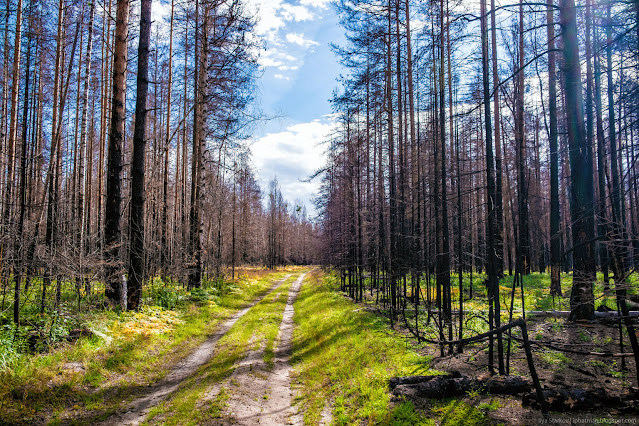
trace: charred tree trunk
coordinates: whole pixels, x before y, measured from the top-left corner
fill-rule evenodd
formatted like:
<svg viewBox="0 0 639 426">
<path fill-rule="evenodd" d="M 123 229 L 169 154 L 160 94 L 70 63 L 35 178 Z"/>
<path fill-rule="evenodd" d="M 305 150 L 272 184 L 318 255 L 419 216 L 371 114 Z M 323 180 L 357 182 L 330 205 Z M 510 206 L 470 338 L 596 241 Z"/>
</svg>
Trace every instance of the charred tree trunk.
<svg viewBox="0 0 639 426">
<path fill-rule="evenodd" d="M 122 297 L 120 278 L 122 267 L 120 260 L 121 230 L 120 222 L 121 210 L 121 197 L 122 150 L 125 134 L 125 111 L 126 83 L 128 24 L 129 12 L 129 0 L 117 0 L 113 70 L 111 117 L 111 123 L 108 144 L 107 175 L 104 232 L 105 294 L 112 304 L 120 304 Z"/>
<path fill-rule="evenodd" d="M 490 104 L 489 72 L 488 67 L 488 38 L 486 18 L 486 0 L 481 0 L 481 29 L 482 51 L 482 74 L 486 148 L 486 175 L 487 185 L 486 189 L 487 211 L 487 227 L 486 231 L 487 247 L 487 264 L 489 311 L 489 325 L 491 330 L 500 327 L 499 289 L 498 284 L 497 257 L 495 237 L 496 233 L 496 217 L 495 200 L 496 192 L 495 188 L 492 131 Z M 497 336 L 498 342 L 498 358 L 500 374 L 504 374 L 503 347 L 500 332 Z M 491 333 L 489 352 L 489 369 L 493 370 L 493 337 Z"/>
<path fill-rule="evenodd" d="M 134 310 L 138 308 L 144 279 L 144 263 L 145 259 L 144 238 L 144 224 L 145 150 L 146 146 L 145 133 L 147 109 L 149 48 L 151 25 L 151 12 L 152 0 L 141 0 L 140 31 L 138 53 L 137 91 L 136 99 L 135 122 L 133 141 L 133 153 L 131 177 L 131 205 L 129 226 L 130 231 L 129 269 L 127 303 L 127 307 Z"/>
<path fill-rule="evenodd" d="M 559 167 L 558 144 L 557 103 L 556 76 L 555 34 L 554 27 L 554 0 L 547 0 L 547 19 L 548 57 L 549 110 L 549 135 L 550 157 L 550 226 L 551 284 L 550 291 L 553 296 L 562 296 L 560 275 L 561 269 L 561 245 L 560 222 L 559 187 Z"/>
<path fill-rule="evenodd" d="M 564 46 L 563 55 L 565 105 L 570 155 L 571 185 L 571 207 L 573 247 L 573 285 L 570 300 L 571 311 L 570 320 L 590 320 L 594 318 L 594 303 L 593 284 L 595 280 L 596 266 L 594 248 L 594 216 L 592 208 L 594 200 L 592 161 L 584 129 L 583 102 L 578 40 L 577 36 L 576 11 L 574 0 L 560 0 L 560 19 L 563 30 L 562 37 Z"/>
</svg>

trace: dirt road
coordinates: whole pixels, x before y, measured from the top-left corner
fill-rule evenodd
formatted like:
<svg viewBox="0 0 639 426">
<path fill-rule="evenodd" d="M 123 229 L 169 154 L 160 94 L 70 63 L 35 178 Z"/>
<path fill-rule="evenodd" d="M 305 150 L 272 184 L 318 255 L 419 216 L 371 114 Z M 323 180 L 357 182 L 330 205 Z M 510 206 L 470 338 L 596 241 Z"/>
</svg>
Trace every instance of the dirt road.
<svg viewBox="0 0 639 426">
<path fill-rule="evenodd" d="M 163 381 L 149 388 L 148 392 L 134 400 L 125 410 L 115 414 L 101 424 L 105 425 L 136 425 L 143 422 L 150 410 L 176 391 L 181 383 L 193 375 L 197 370 L 211 359 L 214 354 L 217 342 L 232 328 L 234 324 L 254 306 L 281 286 L 290 276 L 290 274 L 275 283 L 273 287 L 264 295 L 228 319 L 219 327 L 217 331 L 172 370 Z M 299 290 L 302 278 L 301 276 L 295 284 Z"/>
<path fill-rule="evenodd" d="M 264 361 L 264 348 L 249 352 L 245 359 L 236 366 L 234 372 L 225 385 L 228 390 L 229 397 L 221 424 L 254 425 L 303 425 L 303 418 L 295 409 L 292 404 L 293 398 L 290 377 L 291 366 L 289 362 L 292 352 L 292 343 L 294 324 L 293 320 L 294 310 L 293 305 L 298 294 L 305 275 L 303 273 L 290 288 L 277 339 L 274 359 L 271 366 Z M 219 392 L 219 387 L 212 392 Z"/>
</svg>

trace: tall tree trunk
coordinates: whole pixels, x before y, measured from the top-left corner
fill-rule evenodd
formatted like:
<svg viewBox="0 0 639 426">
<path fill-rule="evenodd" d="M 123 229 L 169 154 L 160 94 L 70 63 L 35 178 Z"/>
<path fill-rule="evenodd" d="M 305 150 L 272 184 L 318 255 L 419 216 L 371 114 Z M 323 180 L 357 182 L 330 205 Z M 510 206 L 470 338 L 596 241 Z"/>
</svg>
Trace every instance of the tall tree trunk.
<svg viewBox="0 0 639 426">
<path fill-rule="evenodd" d="M 140 30 L 138 54 L 137 91 L 136 99 L 135 122 L 133 141 L 133 154 L 131 176 L 131 205 L 129 226 L 130 230 L 129 272 L 127 302 L 127 308 L 135 310 L 139 307 L 141 293 L 144 280 L 144 263 L 145 259 L 144 236 L 144 207 L 145 169 L 145 152 L 146 146 L 145 133 L 147 109 L 149 48 L 151 27 L 151 12 L 152 0 L 141 0 Z"/>
<path fill-rule="evenodd" d="M 519 225 L 518 252 L 519 252 L 518 259 L 520 266 L 519 270 L 521 274 L 528 275 L 531 269 L 528 195 L 528 186 L 526 176 L 526 147 L 525 126 L 524 103 L 525 80 L 524 77 L 524 30 L 523 7 L 523 0 L 520 0 L 519 7 L 519 38 L 516 92 L 515 132 L 518 176 L 518 221 Z"/>
<path fill-rule="evenodd" d="M 487 249 L 487 262 L 486 266 L 488 278 L 487 286 L 489 303 L 489 325 L 491 329 L 500 327 L 500 316 L 498 275 L 497 264 L 498 253 L 496 251 L 496 205 L 495 201 L 496 193 L 494 174 L 494 165 L 490 100 L 488 53 L 488 38 L 486 18 L 486 0 L 481 0 L 481 31 L 483 96 L 485 127 L 486 153 L 486 177 L 487 227 L 486 231 Z M 503 347 L 501 334 L 498 334 L 498 353 L 499 373 L 504 375 Z M 493 341 L 491 336 L 489 351 L 489 369 L 493 370 Z M 498 126 L 499 122 L 494 124 Z"/>
<path fill-rule="evenodd" d="M 495 157 L 495 197 L 494 201 L 495 215 L 495 234 L 496 270 L 499 277 L 503 276 L 504 264 L 504 229 L 503 206 L 502 179 L 502 161 L 501 134 L 499 126 L 501 113 L 500 102 L 498 57 L 496 27 L 496 15 L 495 0 L 491 0 L 491 36 L 492 58 L 493 94 L 494 123 Z"/>
<path fill-rule="evenodd" d="M 206 114 L 206 105 L 208 61 L 208 36 L 207 38 L 208 12 L 207 7 L 204 8 L 204 18 L 200 24 L 199 19 L 199 1 L 196 1 L 196 15 L 195 20 L 196 32 L 194 45 L 196 53 L 195 59 L 196 75 L 195 80 L 197 81 L 194 94 L 195 107 L 194 111 L 193 144 L 191 178 L 190 234 L 190 259 L 189 288 L 200 288 L 202 276 L 201 249 L 200 197 L 201 187 L 202 150 L 206 136 L 205 118 Z M 201 32 L 199 26 L 202 26 Z"/>
<path fill-rule="evenodd" d="M 561 268 L 561 245 L 559 195 L 559 171 L 558 148 L 557 111 L 556 68 L 554 18 L 554 0 L 547 0 L 547 19 L 548 57 L 549 110 L 549 134 L 550 156 L 550 234 L 551 238 L 550 243 L 551 259 L 551 284 L 550 291 L 552 296 L 562 296 L 560 276 Z"/>
<path fill-rule="evenodd" d="M 14 290 L 14 302 L 13 311 L 15 324 L 19 326 L 20 320 L 20 289 L 22 278 L 22 274 L 24 267 L 25 250 L 24 231 L 24 227 L 26 212 L 27 168 L 28 116 L 28 107 L 30 75 L 31 48 L 30 44 L 31 38 L 29 34 L 27 41 L 27 48 L 25 78 L 24 98 L 22 128 L 22 141 L 20 159 L 19 202 L 19 216 L 16 234 L 16 245 L 15 252 L 17 256 L 17 262 L 14 274 L 15 285 Z"/>
<path fill-rule="evenodd" d="M 167 103 L 167 110 L 166 121 L 164 155 L 163 201 L 162 206 L 162 216 L 161 259 L 160 266 L 163 274 L 163 278 L 166 282 L 169 261 L 167 240 L 168 228 L 168 191 L 169 169 L 170 138 L 171 108 L 172 82 L 173 75 L 172 70 L 173 36 L 174 6 L 174 0 L 171 3 L 170 28 L 169 37 L 168 68 Z M 175 182 L 177 194 L 177 175 Z"/>
<path fill-rule="evenodd" d="M 17 134 L 18 106 L 18 97 L 20 78 L 20 62 L 21 48 L 22 26 L 22 0 L 18 0 L 16 14 L 14 48 L 12 74 L 11 99 L 10 122 L 7 151 L 7 178 L 5 192 L 5 196 L 3 218 L 3 223 L 5 227 L 5 235 L 11 232 L 11 219 L 12 191 L 15 181 L 14 172 L 15 174 L 15 153 Z"/>
<path fill-rule="evenodd" d="M 599 254 L 601 269 L 603 274 L 604 286 L 604 291 L 608 291 L 609 287 L 609 265 L 610 261 L 607 243 L 608 234 L 607 203 L 605 177 L 607 173 L 607 166 L 605 161 L 606 155 L 606 143 L 603 125 L 602 110 L 601 77 L 601 69 L 599 51 L 599 38 L 597 25 L 594 25 L 594 43 L 593 50 L 595 55 L 594 60 L 594 96 L 597 145 L 598 199 L 598 216 L 597 230 L 599 241 Z M 592 7 L 592 0 L 588 0 L 588 5 Z"/>
<path fill-rule="evenodd" d="M 389 208 L 390 215 L 389 219 L 390 229 L 390 250 L 389 254 L 390 266 L 389 270 L 390 274 L 391 308 L 390 312 L 391 322 L 393 322 L 397 314 L 395 304 L 396 300 L 397 260 L 397 208 L 396 187 L 394 134 L 393 129 L 394 124 L 393 115 L 392 78 L 392 49 L 391 45 L 392 25 L 391 0 L 388 0 L 388 24 L 387 47 L 386 92 L 386 107 L 387 111 L 389 174 Z"/>
<path fill-rule="evenodd" d="M 445 62 L 444 56 L 445 52 L 444 27 L 444 0 L 441 1 L 440 8 L 440 52 L 439 83 L 439 132 L 441 171 L 441 232 L 442 242 L 441 251 L 438 255 L 438 281 L 441 281 L 444 298 L 443 303 L 443 308 L 445 315 L 445 321 L 449 329 L 449 335 L 452 335 L 452 312 L 450 278 L 450 249 L 448 221 L 447 184 L 446 149 L 446 122 L 445 99 L 445 82 L 444 78 Z M 448 349 L 452 352 L 452 346 Z"/>
<path fill-rule="evenodd" d="M 103 29 L 102 38 L 102 53 L 103 63 L 101 79 L 101 105 L 99 149 L 98 166 L 98 178 L 96 198 L 97 198 L 96 211 L 97 244 L 99 249 L 103 251 L 103 234 L 102 230 L 103 208 L 103 196 L 105 153 L 105 148 L 107 137 L 107 126 L 109 117 L 107 112 L 109 109 L 109 90 L 113 86 L 109 84 L 110 67 L 111 37 L 111 18 L 112 0 L 109 0 L 108 5 L 104 4 L 104 10 L 102 24 Z"/>
<path fill-rule="evenodd" d="M 127 48 L 129 7 L 129 0 L 117 0 L 115 31 L 115 40 L 113 52 L 113 67 L 111 123 L 108 144 L 107 175 L 104 231 L 105 289 L 105 296 L 114 304 L 120 304 L 123 296 L 121 289 L 120 275 L 122 271 L 122 266 L 120 260 L 120 250 L 121 228 L 120 224 L 121 206 L 122 147 L 125 135 L 125 121 L 126 73 L 128 52 Z"/>
<path fill-rule="evenodd" d="M 77 192 L 77 224 L 79 250 L 80 276 L 85 274 L 83 262 L 85 254 L 85 239 L 86 225 L 85 220 L 86 216 L 84 211 L 86 201 L 85 192 L 87 188 L 85 184 L 85 162 L 87 157 L 93 154 L 86 150 L 87 132 L 88 108 L 89 91 L 91 72 L 92 39 L 93 31 L 93 24 L 95 9 L 95 0 L 92 0 L 89 4 L 90 9 L 89 13 L 88 32 L 87 48 L 85 56 L 84 79 L 84 83 L 82 98 L 82 116 L 80 129 L 79 158 L 78 165 Z M 92 172 L 88 169 L 87 174 Z"/>
<path fill-rule="evenodd" d="M 584 127 L 582 88 L 576 18 L 576 10 L 574 0 L 560 0 L 560 20 L 563 30 L 562 37 L 564 46 L 563 53 L 563 62 L 565 105 L 570 157 L 571 183 L 571 205 L 573 248 L 573 285 L 570 299 L 571 313 L 569 317 L 570 321 L 581 320 L 590 320 L 594 318 L 594 303 L 593 284 L 595 280 L 596 265 L 594 247 L 594 216 L 592 208 L 594 199 L 592 160 L 589 156 L 590 150 L 587 143 Z"/>
</svg>

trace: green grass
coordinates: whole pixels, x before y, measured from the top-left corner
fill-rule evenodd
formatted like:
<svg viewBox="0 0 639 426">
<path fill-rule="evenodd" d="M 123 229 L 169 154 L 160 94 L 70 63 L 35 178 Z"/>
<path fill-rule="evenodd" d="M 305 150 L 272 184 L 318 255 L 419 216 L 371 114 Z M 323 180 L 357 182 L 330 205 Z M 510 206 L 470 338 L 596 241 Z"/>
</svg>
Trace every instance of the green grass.
<svg viewBox="0 0 639 426">
<path fill-rule="evenodd" d="M 390 330 L 387 321 L 362 309 L 338 293 L 335 276 L 318 273 L 309 274 L 295 304 L 295 320 L 297 327 L 294 333 L 294 345 L 292 362 L 294 371 L 292 381 L 299 394 L 297 402 L 305 414 L 305 424 L 318 424 L 326 404 L 331 405 L 333 423 L 338 425 L 357 424 L 386 424 L 390 425 L 433 424 L 432 416 L 442 419 L 456 416 L 463 420 L 469 412 L 483 421 L 483 414 L 472 407 L 461 405 L 430 413 L 418 413 L 409 401 L 392 408 L 387 379 L 395 376 L 437 373 L 430 370 L 430 359 L 420 355 L 408 347 L 404 337 Z"/>
<path fill-rule="evenodd" d="M 565 353 L 553 350 L 547 349 L 542 352 L 541 357 L 543 361 L 551 366 L 555 366 L 555 370 L 559 371 L 563 370 L 566 366 L 572 362 L 572 361 Z"/>
<path fill-rule="evenodd" d="M 459 399 L 451 399 L 436 402 L 432 412 L 438 415 L 439 418 L 438 425 L 443 426 L 487 425 L 491 423 L 488 417 L 485 413 L 473 406 Z"/>
<path fill-rule="evenodd" d="M 82 410 L 93 410 L 85 421 L 89 423 L 92 416 L 103 417 L 117 409 L 123 402 L 138 393 L 140 388 L 164 378 L 170 367 L 183 358 L 215 331 L 217 325 L 242 307 L 259 296 L 290 271 L 283 270 L 273 273 L 261 273 L 248 277 L 244 277 L 226 285 L 228 291 L 214 292 L 209 288 L 204 290 L 208 295 L 191 299 L 186 291 L 173 311 L 158 307 L 148 310 L 143 309 L 140 314 L 109 311 L 93 311 L 72 317 L 70 312 L 65 317 L 94 331 L 95 335 L 84 337 L 73 343 L 62 343 L 42 353 L 13 351 L 10 361 L 0 370 L 0 419 L 11 424 L 30 423 L 32 418 L 52 415 L 51 422 L 59 421 L 70 408 L 76 405 Z M 143 328 L 153 326 L 153 320 L 172 311 L 179 322 L 165 321 L 167 327 L 145 333 Z M 128 334 L 123 330 L 123 326 L 134 326 L 143 331 L 138 334 Z M 79 363 L 84 369 L 74 372 L 65 367 L 72 363 Z M 173 285 L 169 291 L 181 292 L 180 285 Z M 208 296 L 215 293 L 215 300 Z M 147 296 L 146 301 L 154 300 Z"/>
</svg>

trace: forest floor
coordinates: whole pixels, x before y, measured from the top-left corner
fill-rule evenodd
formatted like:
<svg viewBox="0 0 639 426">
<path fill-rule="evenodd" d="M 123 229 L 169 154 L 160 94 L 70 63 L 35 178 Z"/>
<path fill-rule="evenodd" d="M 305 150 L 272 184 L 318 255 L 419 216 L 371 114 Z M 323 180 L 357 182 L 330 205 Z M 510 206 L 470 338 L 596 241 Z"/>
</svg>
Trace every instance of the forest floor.
<svg viewBox="0 0 639 426">
<path fill-rule="evenodd" d="M 546 288 L 543 295 L 533 286 L 529 291 L 537 295 L 526 302 L 536 310 L 543 306 L 554 314 L 527 315 L 526 321 L 536 371 L 544 391 L 584 391 L 605 396 L 606 401 L 596 401 L 588 406 L 575 402 L 573 410 L 552 411 L 547 423 L 570 424 L 588 423 L 619 424 L 639 424 L 639 406 L 635 406 L 638 394 L 637 372 L 625 327 L 620 330 L 618 321 L 614 319 L 575 323 L 569 322 L 567 317 L 549 309 Z M 431 368 L 447 373 L 456 372 L 474 379 L 490 378 L 488 342 L 474 343 L 464 348 L 462 354 L 455 351 L 450 355 L 445 345 L 443 357 L 438 345 L 417 342 L 415 336 L 415 317 L 409 306 L 406 313 L 407 321 L 397 320 L 392 328 L 405 337 L 420 354 L 431 359 Z M 539 424 L 541 413 L 539 407 L 534 408 L 522 403 L 522 397 L 493 395 L 478 389 L 454 400 L 482 409 L 490 423 L 520 425 Z M 511 351 L 508 351 L 508 334 L 504 333 L 504 354 L 509 374 L 530 378 L 530 373 L 519 329 L 513 329 Z M 465 330 L 464 338 L 484 331 L 472 318 L 485 316 L 485 311 L 475 309 L 487 301 L 479 286 L 473 300 L 465 300 L 465 325 L 474 324 L 475 330 Z M 403 396 L 394 399 L 394 403 L 410 401 L 418 413 L 431 413 L 438 405 L 425 398 Z M 423 312 L 419 320 L 422 336 L 436 340 L 437 330 L 435 313 L 430 320 Z M 389 327 L 388 312 L 375 302 L 375 296 L 365 293 L 363 305 L 367 311 L 385 318 Z M 612 291 L 597 299 L 598 306 L 608 303 L 615 296 Z M 556 301 L 558 309 L 566 308 L 570 292 L 566 291 L 565 296 Z M 502 325 L 508 322 L 508 313 L 502 310 Z M 459 329 L 455 323 L 453 335 L 457 338 Z M 496 344 L 494 368 L 498 368 Z M 620 336 L 623 336 L 624 345 L 620 345 Z M 521 310 L 513 318 L 521 316 Z M 531 281 L 539 279 L 531 276 Z M 509 290 L 502 286 L 502 291 Z M 627 356 L 619 356 L 623 352 Z"/>
<path fill-rule="evenodd" d="M 440 356 L 438 346 L 415 342 L 409 330 L 396 323 L 392 328 L 384 312 L 370 300 L 357 304 L 339 291 L 337 276 L 316 269 L 286 268 L 275 272 L 261 271 L 238 280 L 224 292 L 210 298 L 205 290 L 171 310 L 152 306 L 138 313 L 102 314 L 87 320 L 87 328 L 95 332 L 46 352 L 23 357 L 0 372 L 0 424 L 62 424 L 235 425 L 370 424 L 397 425 L 540 424 L 540 410 L 522 405 L 521 397 L 490 395 L 478 389 L 460 397 L 439 400 L 392 395 L 387 380 L 397 376 L 443 374 L 454 370 L 473 378 L 487 375 L 487 351 L 485 342 L 468 346 L 462 354 Z M 621 358 L 596 358 L 547 348 L 546 343 L 577 351 L 620 352 L 617 328 L 599 324 L 573 325 L 560 318 L 528 318 L 535 363 L 544 388 L 601 388 L 609 395 L 619 395 L 636 386 L 636 370 L 631 357 L 621 366 Z M 639 423 L 639 416 L 614 408 L 553 414 L 549 420 L 555 423 Z M 527 377 L 528 369 L 522 348 L 513 344 L 510 373 Z"/>
</svg>

